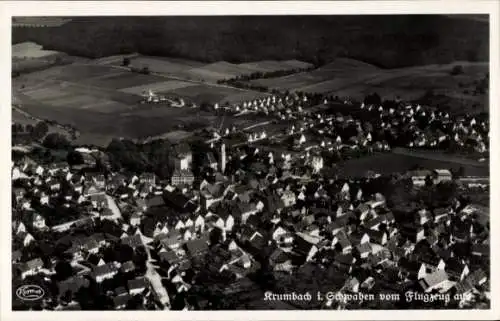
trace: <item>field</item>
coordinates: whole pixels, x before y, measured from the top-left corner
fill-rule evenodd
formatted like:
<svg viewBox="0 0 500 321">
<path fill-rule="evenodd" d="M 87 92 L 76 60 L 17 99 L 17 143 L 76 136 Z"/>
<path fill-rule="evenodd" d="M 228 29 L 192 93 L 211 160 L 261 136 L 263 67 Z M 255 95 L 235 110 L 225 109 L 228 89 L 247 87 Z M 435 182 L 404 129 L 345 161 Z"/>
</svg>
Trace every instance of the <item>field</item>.
<svg viewBox="0 0 500 321">
<path fill-rule="evenodd" d="M 375 66 L 352 59 L 340 58 L 332 62 L 319 68 L 309 72 L 298 73 L 282 77 L 265 79 L 260 79 L 252 81 L 252 84 L 260 85 L 281 90 L 297 90 L 311 85 L 320 84 L 325 81 L 329 81 L 335 78 L 342 80 L 381 70 L 381 69 Z"/>
<path fill-rule="evenodd" d="M 143 92 L 150 89 L 159 94 L 181 98 L 197 104 L 231 104 L 266 96 L 266 93 L 215 84 L 216 80 L 260 70 L 277 70 L 289 68 L 304 68 L 310 65 L 297 60 L 280 61 L 274 60 L 264 60 L 259 62 L 235 64 L 222 61 L 210 64 L 181 59 L 144 56 L 134 54 L 128 56 L 134 66 L 148 65 L 153 74 L 141 74 L 129 71 L 120 66 L 124 56 L 111 57 L 94 62 L 90 61 L 54 67 L 13 78 L 13 97 L 21 101 L 23 110 L 40 119 L 49 119 L 74 126 L 81 134 L 80 141 L 98 145 L 105 144 L 110 136 L 138 139 L 162 135 L 170 131 L 178 130 L 177 125 L 183 125 L 191 130 L 214 124 L 218 117 L 208 112 L 183 108 L 177 109 L 159 105 L 145 105 L 139 104 Z M 466 104 L 482 103 L 483 97 L 457 91 L 452 87 L 470 88 L 472 82 L 486 72 L 488 65 L 484 63 L 459 63 L 464 66 L 464 74 L 454 76 L 449 74 L 454 64 L 422 66 L 390 70 L 352 59 L 341 58 L 310 72 L 304 72 L 278 78 L 256 80 L 251 82 L 275 88 L 327 93 L 342 96 L 362 96 L 375 90 L 385 98 L 398 95 L 405 99 L 419 97 L 432 88 L 435 94 Z M 257 122 L 249 116 L 234 118 L 228 122 L 251 124 Z"/>
<path fill-rule="evenodd" d="M 146 90 L 150 89 L 158 93 L 174 97 L 179 97 L 197 104 L 235 102 L 263 96 L 266 94 L 226 86 L 192 81 L 186 81 L 155 75 L 147 75 L 130 72 L 112 65 L 115 58 L 97 64 L 81 63 L 55 67 L 23 75 L 13 79 L 13 101 L 24 111 L 35 118 L 53 120 L 59 123 L 72 125 L 79 131 L 80 135 L 75 143 L 105 146 L 109 142 L 111 137 L 125 137 L 131 139 L 144 139 L 164 136 L 175 141 L 189 136 L 192 130 L 212 125 L 219 120 L 220 116 L 216 116 L 209 112 L 188 108 L 171 108 L 160 105 L 144 105 L 139 103 L 141 94 Z M 242 117 L 226 120 L 226 126 L 233 124 L 251 124 L 252 120 Z M 177 125 L 184 125 L 186 132 L 178 131 Z M 182 63 L 180 59 L 174 59 L 171 63 Z"/>
<path fill-rule="evenodd" d="M 223 86 L 215 86 L 204 84 L 195 84 L 191 86 L 186 86 L 172 90 L 160 91 L 157 93 L 171 95 L 188 98 L 198 104 L 207 103 L 217 103 L 222 104 L 226 102 L 234 103 L 249 99 L 253 99 L 257 97 L 263 97 L 265 94 L 258 92 L 243 90 L 241 89 Z"/>
<path fill-rule="evenodd" d="M 187 73 L 191 79 L 197 79 L 209 82 L 215 82 L 219 80 L 234 78 L 238 76 L 247 75 L 257 72 L 271 72 L 283 70 L 304 69 L 312 66 L 312 64 L 296 60 L 282 61 L 271 61 L 262 61 L 239 64 L 234 64 L 223 61 L 210 64 L 197 68 L 190 69 Z"/>
<path fill-rule="evenodd" d="M 148 67 L 150 71 L 179 79 L 210 83 L 215 83 L 220 80 L 228 79 L 243 75 L 247 75 L 256 72 L 269 72 L 281 70 L 287 70 L 307 68 L 312 66 L 312 64 L 296 60 L 280 61 L 270 60 L 237 64 L 222 61 L 211 63 L 205 63 L 197 61 L 183 59 L 136 55 L 129 56 L 131 67 L 139 68 Z M 117 66 L 122 64 L 124 56 L 116 56 L 113 58 L 98 59 L 100 64 Z"/>
<path fill-rule="evenodd" d="M 207 82 L 216 82 L 219 80 L 227 79 L 252 72 L 248 69 L 235 65 L 225 62 L 218 62 L 216 63 L 210 64 L 197 68 L 190 69 L 187 73 L 192 79 L 203 80 Z"/>
<path fill-rule="evenodd" d="M 43 50 L 42 46 L 32 42 L 27 42 L 18 44 L 12 46 L 12 59 L 23 59 L 38 58 L 60 54 L 57 51 Z"/>
<path fill-rule="evenodd" d="M 489 63 L 458 62 L 440 65 L 429 65 L 396 69 L 381 69 L 371 65 L 349 59 L 339 59 L 314 71 L 300 73 L 278 78 L 262 79 L 250 81 L 254 84 L 282 90 L 295 90 L 328 94 L 361 99 L 366 95 L 377 91 L 384 99 L 394 99 L 398 97 L 407 100 L 416 100 L 431 92 L 436 98 L 435 104 L 447 106 L 454 110 L 466 109 L 477 113 L 488 109 L 488 95 L 474 95 L 474 85 L 489 71 Z M 463 66 L 464 73 L 453 76 L 449 73 L 456 64 Z M 477 103 L 476 109 L 471 107 Z"/>
<path fill-rule="evenodd" d="M 264 60 L 262 61 L 245 63 L 237 65 L 241 67 L 247 68 L 254 71 L 269 72 L 280 70 L 304 69 L 314 66 L 310 63 L 304 62 L 296 60 L 281 61 L 271 60 Z"/>
<path fill-rule="evenodd" d="M 165 78 L 157 76 L 151 75 L 146 75 L 132 72 L 122 71 L 121 73 L 106 75 L 105 77 L 101 77 L 83 80 L 81 83 L 94 86 L 99 87 L 110 89 L 122 89 L 161 82 L 165 80 Z"/>
<path fill-rule="evenodd" d="M 410 170 L 413 166 L 418 165 L 430 169 L 442 168 L 445 169 L 453 169 L 457 170 L 460 166 L 464 167 L 465 171 L 464 175 L 469 176 L 489 176 L 489 168 L 488 163 L 478 163 L 474 166 L 472 163 L 462 164 L 453 160 L 440 160 L 429 155 L 429 158 L 417 157 L 395 153 L 381 153 L 370 156 L 357 159 L 348 160 L 338 164 L 339 175 L 346 177 L 354 177 L 363 175 L 368 170 L 384 174 L 390 174 L 396 172 L 404 172 Z"/>
</svg>

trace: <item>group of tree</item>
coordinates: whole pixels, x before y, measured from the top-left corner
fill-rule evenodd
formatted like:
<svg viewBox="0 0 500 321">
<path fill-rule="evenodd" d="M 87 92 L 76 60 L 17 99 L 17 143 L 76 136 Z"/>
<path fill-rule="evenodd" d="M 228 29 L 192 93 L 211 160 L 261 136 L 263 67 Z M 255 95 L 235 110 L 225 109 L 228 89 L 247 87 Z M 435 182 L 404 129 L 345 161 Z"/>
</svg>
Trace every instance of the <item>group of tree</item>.
<svg viewBox="0 0 500 321">
<path fill-rule="evenodd" d="M 38 121 L 34 126 L 30 124 L 23 125 L 19 123 L 15 123 L 11 125 L 12 138 L 14 143 L 20 140 L 33 141 L 39 141 L 43 139 L 47 134 L 49 132 L 49 128 L 46 122 L 42 121 Z"/>
<path fill-rule="evenodd" d="M 252 84 L 252 83 L 234 79 L 230 79 L 222 82 L 217 82 L 219 83 L 223 83 L 233 87 L 244 89 L 253 90 L 261 92 L 269 92 L 269 87 L 261 85 Z"/>
<path fill-rule="evenodd" d="M 126 66 L 125 67 L 129 66 L 131 62 L 130 58 L 127 57 L 123 58 L 122 65 L 122 66 Z"/>
<path fill-rule="evenodd" d="M 223 84 L 229 84 L 237 82 L 242 82 L 254 80 L 259 79 L 276 78 L 286 76 L 297 73 L 311 71 L 315 69 L 313 65 L 312 67 L 302 68 L 284 69 L 271 71 L 267 72 L 263 71 L 259 71 L 248 74 L 240 75 L 233 78 L 220 80 L 216 83 Z"/>
<path fill-rule="evenodd" d="M 154 140 L 145 144 L 138 144 L 126 139 L 113 139 L 107 147 L 106 151 L 110 159 L 112 168 L 119 170 L 125 170 L 138 173 L 151 171 L 158 175 L 161 178 L 166 178 L 171 174 L 173 169 L 170 165 L 172 151 L 172 147 L 167 140 Z"/>
<path fill-rule="evenodd" d="M 450 74 L 453 76 L 459 75 L 464 73 L 464 69 L 462 65 L 456 65 L 451 69 Z"/>
<path fill-rule="evenodd" d="M 382 99 L 380 95 L 377 93 L 375 92 L 371 94 L 365 96 L 364 101 L 365 105 L 373 105 L 378 106 L 382 104 Z"/>
<path fill-rule="evenodd" d="M 67 138 L 66 136 L 59 133 L 51 133 L 46 136 L 45 137 L 43 141 L 43 146 L 49 149 L 64 149 L 66 150 L 70 148 L 71 144 L 71 143 Z"/>
<path fill-rule="evenodd" d="M 460 191 L 456 182 L 453 181 L 449 182 L 441 182 L 438 184 L 434 184 L 430 182 L 426 184 L 425 188 L 421 189 L 418 194 L 417 199 L 425 204 L 430 208 L 434 208 L 442 206 L 448 206 L 454 202 L 452 201 L 460 197 Z"/>
<path fill-rule="evenodd" d="M 483 78 L 476 82 L 476 86 L 474 92 L 478 94 L 485 94 L 488 92 L 489 88 L 489 73 L 486 73 Z"/>
</svg>

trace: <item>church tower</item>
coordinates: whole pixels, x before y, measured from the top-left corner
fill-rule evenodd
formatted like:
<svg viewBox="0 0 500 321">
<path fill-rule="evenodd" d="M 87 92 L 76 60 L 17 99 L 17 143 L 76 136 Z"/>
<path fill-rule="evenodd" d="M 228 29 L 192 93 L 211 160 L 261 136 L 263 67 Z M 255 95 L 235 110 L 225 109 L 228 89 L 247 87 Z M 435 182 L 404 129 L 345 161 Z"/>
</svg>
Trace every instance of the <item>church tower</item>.
<svg viewBox="0 0 500 321">
<path fill-rule="evenodd" d="M 226 164 L 226 148 L 224 143 L 222 143 L 220 149 L 220 169 L 221 173 L 223 173 L 225 172 Z"/>
</svg>

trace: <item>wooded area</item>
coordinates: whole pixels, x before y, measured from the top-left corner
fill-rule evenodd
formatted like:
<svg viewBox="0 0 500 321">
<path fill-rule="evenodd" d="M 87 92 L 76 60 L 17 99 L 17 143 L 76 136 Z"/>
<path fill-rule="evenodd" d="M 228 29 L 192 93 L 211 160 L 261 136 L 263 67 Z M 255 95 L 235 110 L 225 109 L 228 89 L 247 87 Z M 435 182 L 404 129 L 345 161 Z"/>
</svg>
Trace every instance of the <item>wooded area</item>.
<svg viewBox="0 0 500 321">
<path fill-rule="evenodd" d="M 483 21 L 434 15 L 400 15 L 384 16 L 367 15 L 363 16 L 237 16 L 221 17 L 214 16 L 196 17 L 80 17 L 62 26 L 55 28 L 13 28 L 13 43 L 32 41 L 43 45 L 45 50 L 63 51 L 69 54 L 94 58 L 118 54 L 137 52 L 149 55 L 179 57 L 211 62 L 224 60 L 237 63 L 270 59 L 299 59 L 319 65 L 332 61 L 335 57 L 349 57 L 387 68 L 450 62 L 458 60 L 489 61 L 489 25 Z M 462 39 L 475 39 L 468 42 Z"/>
</svg>

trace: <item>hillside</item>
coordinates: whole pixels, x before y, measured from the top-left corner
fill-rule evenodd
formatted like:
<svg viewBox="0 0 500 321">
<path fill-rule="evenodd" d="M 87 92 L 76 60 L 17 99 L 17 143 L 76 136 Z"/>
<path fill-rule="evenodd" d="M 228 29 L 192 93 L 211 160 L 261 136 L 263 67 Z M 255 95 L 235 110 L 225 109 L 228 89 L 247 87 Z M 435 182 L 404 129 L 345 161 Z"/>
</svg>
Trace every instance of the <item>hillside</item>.
<svg viewBox="0 0 500 321">
<path fill-rule="evenodd" d="M 459 60 L 472 61 L 489 61 L 489 25 L 482 19 L 473 19 L 435 15 L 387 16 L 366 15 L 362 16 L 241 16 L 219 17 L 215 16 L 193 17 L 79 17 L 59 27 L 51 28 L 13 28 L 13 43 L 32 41 L 43 45 L 45 50 L 63 51 L 69 54 L 94 58 L 125 53 L 138 52 L 149 55 L 179 57 L 209 62 L 224 61 L 240 63 L 264 60 L 298 60 L 323 64 L 331 61 L 338 57 L 349 57 L 381 67 L 390 68 L 429 64 L 446 63 Z"/>
</svg>

